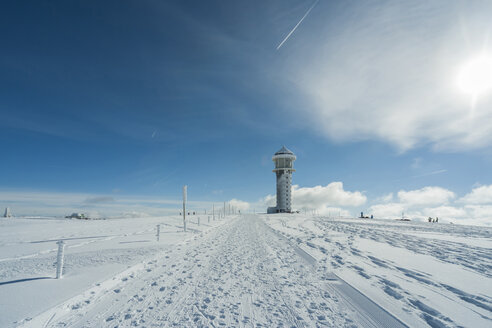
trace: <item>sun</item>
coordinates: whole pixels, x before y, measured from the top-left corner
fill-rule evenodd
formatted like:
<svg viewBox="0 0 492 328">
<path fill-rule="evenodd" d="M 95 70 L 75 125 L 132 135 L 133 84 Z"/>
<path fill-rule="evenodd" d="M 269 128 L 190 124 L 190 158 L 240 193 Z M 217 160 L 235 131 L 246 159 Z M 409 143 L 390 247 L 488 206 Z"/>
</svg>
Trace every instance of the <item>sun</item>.
<svg viewBox="0 0 492 328">
<path fill-rule="evenodd" d="M 458 85 L 462 91 L 473 96 L 475 98 L 488 92 L 492 91 L 492 55 L 482 54 L 473 58 L 462 66 L 457 78 Z"/>
</svg>

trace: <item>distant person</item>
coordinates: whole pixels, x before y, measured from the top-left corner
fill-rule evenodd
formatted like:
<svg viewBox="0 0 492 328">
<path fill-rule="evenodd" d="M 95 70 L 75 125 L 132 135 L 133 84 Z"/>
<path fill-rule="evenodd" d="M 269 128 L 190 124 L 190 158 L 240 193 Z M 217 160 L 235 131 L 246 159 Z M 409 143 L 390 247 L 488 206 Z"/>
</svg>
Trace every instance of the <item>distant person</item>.
<svg viewBox="0 0 492 328">
<path fill-rule="evenodd" d="M 428 222 L 432 222 L 432 218 L 430 216 L 428 219 Z"/>
<path fill-rule="evenodd" d="M 370 218 L 373 219 L 373 215 L 372 214 Z"/>
<path fill-rule="evenodd" d="M 436 221 L 434 222 L 438 223 L 438 217 L 436 217 Z"/>
</svg>

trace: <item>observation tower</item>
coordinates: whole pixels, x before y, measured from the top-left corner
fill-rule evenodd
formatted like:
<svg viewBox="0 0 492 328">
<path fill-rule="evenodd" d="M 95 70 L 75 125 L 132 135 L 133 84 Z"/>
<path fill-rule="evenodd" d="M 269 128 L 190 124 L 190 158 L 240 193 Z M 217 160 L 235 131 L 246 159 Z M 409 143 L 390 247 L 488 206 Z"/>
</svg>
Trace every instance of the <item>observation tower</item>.
<svg viewBox="0 0 492 328">
<path fill-rule="evenodd" d="M 296 157 L 293 152 L 289 150 L 284 145 L 280 150 L 276 152 L 272 158 L 275 164 L 275 169 L 272 171 L 276 173 L 276 191 L 277 207 L 269 207 L 267 211 L 269 213 L 289 213 L 292 211 L 291 206 L 292 205 L 291 198 L 292 172 L 294 172 L 293 163 L 296 159 Z"/>
</svg>

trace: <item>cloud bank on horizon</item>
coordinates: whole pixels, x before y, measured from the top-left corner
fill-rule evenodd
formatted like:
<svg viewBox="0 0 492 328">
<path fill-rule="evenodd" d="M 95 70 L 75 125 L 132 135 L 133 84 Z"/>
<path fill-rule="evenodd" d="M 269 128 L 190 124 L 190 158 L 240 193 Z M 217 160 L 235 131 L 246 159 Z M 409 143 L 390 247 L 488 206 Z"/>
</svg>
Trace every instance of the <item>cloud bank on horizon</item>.
<svg viewBox="0 0 492 328">
<path fill-rule="evenodd" d="M 440 217 L 440 222 L 492 226 L 492 185 L 476 187 L 462 197 L 458 197 L 453 191 L 438 186 L 429 186 L 414 190 L 400 190 L 396 194 L 390 193 L 371 200 L 361 191 L 346 191 L 342 182 L 332 182 L 325 186 L 303 187 L 296 185 L 292 187 L 293 208 L 304 213 L 315 213 L 322 216 L 343 217 L 357 217 L 361 211 L 380 219 L 399 219 L 403 217 L 418 221 L 426 221 L 428 217 Z M 12 192 L 0 191 L 1 206 L 10 207 L 16 216 L 64 216 L 77 211 L 85 212 L 94 217 L 138 217 L 176 215 L 180 212 L 182 201 L 178 199 L 164 199 L 148 196 L 134 196 L 96 195 L 76 193 L 34 192 Z M 276 202 L 276 195 L 268 195 L 254 203 L 233 198 L 226 202 L 243 213 L 252 212 L 264 212 L 268 206 L 274 206 Z M 218 212 L 222 209 L 223 203 L 210 201 L 189 201 L 189 208 L 201 214 L 205 211 L 210 214 L 213 204 Z"/>
<path fill-rule="evenodd" d="M 155 216 L 178 215 L 182 210 L 182 199 L 163 199 L 159 197 L 149 196 L 127 195 L 107 195 L 83 193 L 53 192 L 31 191 L 0 191 L 0 206 L 9 207 L 14 216 L 24 217 L 27 216 L 65 216 L 75 212 L 82 212 L 88 214 L 90 218 L 121 217 L 142 217 Z M 212 202 L 189 200 L 187 203 L 190 210 L 199 212 L 212 207 Z M 216 205 L 221 206 L 217 202 Z"/>
<path fill-rule="evenodd" d="M 386 197 L 383 202 L 369 206 L 369 211 L 377 217 L 390 218 L 398 218 L 403 215 L 408 218 L 424 221 L 429 217 L 438 217 L 446 222 L 481 225 L 492 225 L 490 218 L 492 217 L 492 185 L 475 187 L 468 193 L 459 199 L 454 192 L 440 187 L 425 187 L 420 189 L 408 191 L 401 190 L 397 194 L 396 200 L 391 197 Z"/>
<path fill-rule="evenodd" d="M 369 201 L 363 193 L 358 191 L 353 192 L 344 190 L 342 182 L 333 182 L 325 186 L 317 186 L 309 188 L 301 188 L 297 185 L 293 186 L 292 193 L 294 207 L 301 211 L 315 211 L 318 215 L 328 216 L 357 217 L 361 210 L 367 215 L 372 215 L 376 218 L 387 219 L 399 219 L 403 216 L 412 220 L 425 221 L 429 217 L 439 217 L 441 221 L 447 223 L 451 222 L 461 224 L 484 225 L 492 225 L 490 218 L 492 217 L 492 185 L 473 188 L 469 193 L 460 198 L 452 191 L 441 187 L 429 186 L 414 190 L 401 190 L 397 192 L 396 197 L 390 193 Z M 275 205 L 275 195 L 268 195 L 262 201 L 269 206 Z"/>
</svg>

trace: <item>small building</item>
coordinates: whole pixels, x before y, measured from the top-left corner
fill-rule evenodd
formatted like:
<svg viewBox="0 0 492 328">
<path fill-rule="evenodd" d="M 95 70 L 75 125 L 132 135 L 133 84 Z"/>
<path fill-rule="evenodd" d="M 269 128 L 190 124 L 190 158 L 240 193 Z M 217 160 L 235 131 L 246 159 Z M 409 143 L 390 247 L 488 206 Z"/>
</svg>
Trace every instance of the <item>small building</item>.
<svg viewBox="0 0 492 328">
<path fill-rule="evenodd" d="M 66 217 L 66 218 L 79 219 L 87 219 L 85 220 L 89 219 L 85 214 L 81 213 L 72 213 L 71 215 L 67 216 Z"/>
</svg>

